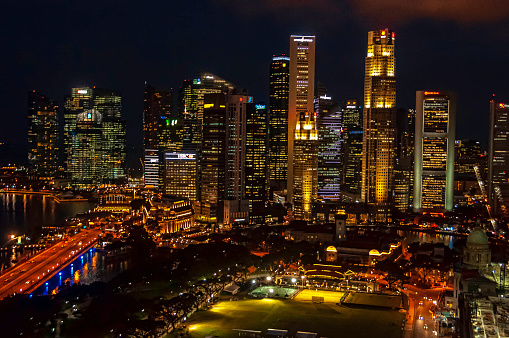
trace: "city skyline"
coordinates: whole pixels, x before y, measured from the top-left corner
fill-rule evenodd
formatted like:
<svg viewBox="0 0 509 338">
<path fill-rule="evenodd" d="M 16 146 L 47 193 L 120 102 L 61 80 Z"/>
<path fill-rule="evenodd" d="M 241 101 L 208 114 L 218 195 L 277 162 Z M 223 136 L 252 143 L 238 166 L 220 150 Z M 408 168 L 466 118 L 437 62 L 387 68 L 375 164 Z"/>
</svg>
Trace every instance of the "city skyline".
<svg viewBox="0 0 509 338">
<path fill-rule="evenodd" d="M 267 12 L 266 16 L 246 4 L 246 23 L 262 18 L 266 27 L 249 28 L 235 15 L 242 7 L 226 1 L 203 4 L 199 11 L 192 5 L 170 6 L 173 20 L 164 19 L 158 14 L 152 19 L 154 32 L 163 27 L 163 44 L 158 33 L 148 42 L 156 48 L 149 51 L 142 49 L 141 36 L 145 37 L 144 19 L 137 20 L 130 26 L 134 11 L 154 9 L 148 4 L 138 8 L 128 3 L 121 9 L 105 4 L 105 14 L 118 9 L 119 23 L 114 28 L 102 15 L 90 16 L 88 12 L 78 13 L 71 9 L 67 12 L 54 4 L 40 8 L 34 4 L 22 20 L 19 5 L 9 4 L 13 17 L 21 20 L 6 22 L 18 33 L 5 41 L 8 52 L 2 63 L 9 66 L 4 73 L 9 87 L 4 87 L 3 112 L 10 118 L 0 131 L 3 136 L 0 142 L 8 143 L 0 149 L 3 159 L 20 163 L 27 161 L 18 154 L 26 150 L 27 140 L 23 135 L 27 125 L 26 117 L 19 113 L 26 110 L 25 93 L 34 89 L 61 103 L 69 88 L 90 85 L 118 90 L 122 94 L 128 128 L 128 140 L 130 149 L 141 142 L 142 101 L 144 80 L 158 86 L 178 88 L 184 79 L 190 78 L 200 69 L 205 69 L 245 88 L 258 101 L 268 102 L 268 84 L 265 78 L 269 71 L 270 58 L 275 54 L 287 53 L 287 36 L 294 34 L 312 34 L 318 36 L 316 79 L 324 83 L 338 101 L 350 97 L 361 97 L 363 62 L 358 57 L 365 54 L 365 33 L 372 29 L 389 27 L 397 33 L 398 45 L 396 56 L 398 60 L 398 107 L 413 108 L 413 92 L 429 88 L 453 90 L 458 93 L 458 116 L 465 115 L 466 119 L 458 119 L 458 138 L 479 139 L 487 149 L 489 109 L 488 102 L 494 92 L 502 101 L 507 99 L 509 87 L 503 80 L 507 71 L 502 66 L 506 47 L 502 43 L 509 32 L 504 26 L 496 30 L 497 24 L 507 21 L 508 14 L 503 5 L 492 17 L 486 14 L 495 13 L 490 6 L 481 10 L 478 21 L 470 16 L 462 18 L 468 10 L 454 14 L 450 10 L 441 15 L 427 12 L 412 14 L 402 21 L 399 14 L 380 23 L 351 4 L 341 11 L 342 23 L 332 22 L 324 4 L 318 4 L 315 10 L 307 0 L 300 5 L 279 4 L 279 10 L 287 15 L 281 22 L 274 20 L 276 9 L 261 5 Z M 211 37 L 203 25 L 212 23 L 217 24 L 219 29 L 229 24 L 238 29 L 231 33 L 235 48 L 218 38 Z M 39 16 L 51 18 L 65 17 L 70 13 L 75 20 L 66 20 L 63 27 L 43 26 L 39 32 L 35 25 L 40 24 Z M 97 35 L 98 27 L 111 38 L 72 40 L 76 36 L 89 36 L 83 33 L 89 28 L 90 36 Z M 268 30 L 272 31 L 256 53 L 250 53 L 253 42 Z M 311 10 L 319 19 L 298 20 L 305 16 L 307 10 Z M 180 47 L 189 46 L 185 53 L 179 54 Z M 190 20 L 185 21 L 186 13 L 194 13 Z M 337 16 L 338 2 L 332 2 Z M 37 37 L 43 37 L 47 45 L 40 43 Z M 466 98 L 473 96 L 477 99 L 467 103 Z M 47 53 L 48 48 L 55 48 L 55 53 Z M 207 10 L 216 15 L 206 16 Z M 475 83 L 490 84 L 481 87 Z"/>
</svg>

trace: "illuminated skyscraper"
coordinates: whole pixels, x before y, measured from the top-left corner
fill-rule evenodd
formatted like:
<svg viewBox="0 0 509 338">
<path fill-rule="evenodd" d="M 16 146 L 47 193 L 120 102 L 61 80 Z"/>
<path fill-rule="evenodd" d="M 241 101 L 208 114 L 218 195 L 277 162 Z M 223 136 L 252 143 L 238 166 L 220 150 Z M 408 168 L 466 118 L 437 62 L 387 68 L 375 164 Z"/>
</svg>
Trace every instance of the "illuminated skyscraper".
<svg viewBox="0 0 509 338">
<path fill-rule="evenodd" d="M 324 86 L 319 82 L 316 89 L 315 108 L 317 117 L 316 119 L 318 134 L 318 197 L 320 200 L 339 201 L 340 197 L 342 155 L 341 150 L 342 145 L 341 132 L 342 128 L 341 123 L 341 117 L 342 113 L 335 101 L 332 100 Z"/>
<path fill-rule="evenodd" d="M 266 107 L 262 102 L 255 105 L 250 104 L 246 106 L 247 110 L 246 117 L 246 162 L 245 166 L 246 176 L 246 198 L 249 202 L 250 213 L 249 214 L 250 222 L 254 224 L 264 224 L 265 220 L 265 204 L 268 198 L 268 189 L 267 162 L 268 158 L 267 149 L 268 140 L 267 135 L 267 129 L 268 119 Z"/>
<path fill-rule="evenodd" d="M 121 96 L 117 92 L 107 89 L 101 89 L 93 88 L 93 97 L 94 107 L 102 116 L 102 124 L 103 148 L 104 157 L 103 164 L 105 168 L 104 173 L 104 183 L 115 183 L 117 179 L 125 175 L 126 160 L 126 124 L 121 115 L 122 105 Z"/>
<path fill-rule="evenodd" d="M 288 123 L 288 157 L 287 180 L 287 200 L 293 203 L 294 176 L 294 136 L 298 120 L 300 120 L 301 113 L 308 113 L 309 117 L 314 111 L 314 93 L 315 71 L 315 36 L 302 36 L 292 35 L 290 38 L 290 61 L 289 84 Z"/>
<path fill-rule="evenodd" d="M 68 171 L 71 173 L 72 185 L 75 189 L 92 189 L 96 188 L 104 182 L 104 177 L 106 170 L 104 163 L 105 155 L 103 149 L 104 144 L 103 135 L 103 125 L 102 114 L 95 109 L 91 109 L 76 115 L 75 126 L 73 132 L 71 148 L 68 166 Z"/>
<path fill-rule="evenodd" d="M 196 155 L 193 153 L 179 153 L 165 152 L 164 155 L 164 163 L 163 161 L 164 169 L 163 188 L 164 194 L 169 195 L 183 197 L 187 198 L 193 202 L 196 200 L 196 171 L 197 167 L 196 162 Z"/>
<path fill-rule="evenodd" d="M 456 112 L 456 105 L 454 93 L 448 92 L 417 91 L 416 98 L 415 141 L 414 160 L 414 212 L 438 212 L 451 211 L 453 207 L 454 179 L 455 128 Z"/>
<path fill-rule="evenodd" d="M 394 187 L 394 174 L 396 113 L 396 85 L 394 47 L 394 33 L 388 29 L 368 32 L 368 41 L 367 56 L 365 61 L 364 101 L 363 132 L 362 185 L 361 198 L 370 208 L 372 221 L 384 222 L 391 219 L 391 211 L 393 204 L 392 196 Z"/>
<path fill-rule="evenodd" d="M 316 124 L 316 113 L 301 112 L 294 131 L 294 173 L 293 177 L 294 187 L 294 193 L 293 197 L 294 207 L 294 214 L 296 219 L 311 220 L 312 206 L 313 202 L 317 199 L 318 187 L 318 132 Z"/>
<path fill-rule="evenodd" d="M 273 188 L 278 189 L 282 189 L 286 188 L 287 180 L 288 153 L 288 109 L 289 87 L 289 80 L 290 58 L 287 56 L 273 56 L 270 68 L 270 99 L 269 103 L 270 107 L 269 114 L 269 179 Z"/>
<path fill-rule="evenodd" d="M 494 212 L 499 212 L 504 209 L 509 200 L 509 104 L 498 102 L 493 99 L 490 103 L 490 130 L 489 139 L 488 162 L 488 196 L 489 202 Z"/>
<path fill-rule="evenodd" d="M 54 177 L 58 169 L 58 107 L 57 103 L 46 96 L 34 91 L 28 93 L 28 154 L 29 168 L 35 172 L 38 177 L 45 179 L 50 179 Z"/>
<path fill-rule="evenodd" d="M 185 80 L 179 92 L 178 115 L 183 122 L 183 146 L 184 150 L 197 150 L 201 145 L 202 125 L 203 121 L 204 101 L 205 94 L 220 93 L 228 93 L 235 89 L 233 85 L 227 81 L 213 74 L 206 72 L 200 72 L 197 77 L 191 80 Z"/>
<path fill-rule="evenodd" d="M 165 132 L 166 127 L 171 125 L 172 121 L 171 117 L 172 107 L 172 91 L 168 89 L 156 89 L 146 82 L 145 83 L 144 112 L 143 126 L 144 134 L 144 149 L 156 149 L 160 148 L 160 145 L 164 145 L 166 140 L 169 142 L 170 137 Z"/>
<path fill-rule="evenodd" d="M 85 111 L 93 108 L 93 89 L 86 87 L 80 88 L 73 88 L 70 96 L 66 96 L 64 107 L 64 152 L 65 150 L 64 159 L 66 169 L 68 169 L 73 133 L 76 127 L 76 119 L 77 115 Z"/>
<path fill-rule="evenodd" d="M 102 167 L 101 172 L 100 183 L 113 183 L 125 174 L 125 157 L 126 125 L 121 113 L 122 105 L 120 95 L 114 91 L 107 89 L 102 89 L 83 87 L 85 88 L 73 88 L 70 96 L 66 97 L 65 106 L 64 123 L 64 140 L 67 170 L 74 178 L 76 175 L 76 163 L 73 163 L 71 170 L 69 161 L 72 155 L 75 162 L 77 158 L 73 147 L 76 147 L 80 141 L 74 139 L 78 136 L 77 128 L 78 116 L 81 116 L 80 121 L 82 130 L 80 132 L 85 133 L 84 129 L 93 129 L 94 141 L 95 143 L 95 129 L 101 128 L 101 139 L 100 152 L 103 157 L 101 164 Z M 75 186 L 80 188 L 85 187 L 91 179 L 86 179 L 83 184 L 80 183 Z M 85 117 L 92 111 L 92 118 Z M 87 115 L 80 115 L 86 111 Z M 80 158 L 84 158 L 80 154 Z"/>
<path fill-rule="evenodd" d="M 200 214 L 203 220 L 231 225 L 238 223 L 247 223 L 249 219 L 249 203 L 246 197 L 246 126 L 246 117 L 247 110 L 253 108 L 252 97 L 246 95 L 218 93 L 214 94 L 206 94 L 204 98 L 203 125 L 203 133 L 201 151 L 202 155 L 200 168 L 202 168 L 201 179 Z"/>
<path fill-rule="evenodd" d="M 343 138 L 343 175 L 342 179 L 343 183 L 342 192 L 351 195 L 352 200 L 360 199 L 361 191 L 361 167 L 363 138 L 362 125 L 362 108 L 357 99 L 350 99 L 346 100 L 342 118 Z"/>
</svg>

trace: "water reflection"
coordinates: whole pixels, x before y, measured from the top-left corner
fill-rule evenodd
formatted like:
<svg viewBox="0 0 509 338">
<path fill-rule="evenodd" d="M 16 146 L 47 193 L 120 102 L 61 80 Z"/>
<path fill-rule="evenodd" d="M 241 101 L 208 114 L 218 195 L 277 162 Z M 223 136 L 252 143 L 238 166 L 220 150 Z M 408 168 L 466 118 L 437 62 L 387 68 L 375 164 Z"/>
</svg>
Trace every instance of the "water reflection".
<svg viewBox="0 0 509 338">
<path fill-rule="evenodd" d="M 454 236 L 442 234 L 429 233 L 413 231 L 399 230 L 398 235 L 405 237 L 402 243 L 404 246 L 408 246 L 410 244 L 414 242 L 419 242 L 420 244 L 427 243 L 442 243 L 447 246 L 451 249 L 453 249 L 454 240 Z"/>
<path fill-rule="evenodd" d="M 34 295 L 43 295 L 54 294 L 58 292 L 58 287 L 63 283 L 68 283 L 72 285 L 76 283 L 86 284 L 90 284 L 97 281 L 107 282 L 120 273 L 129 268 L 129 261 L 122 261 L 111 263 L 106 263 L 104 259 L 105 257 L 102 253 L 98 252 L 94 249 L 90 249 L 89 251 L 78 258 L 59 272 L 58 274 L 54 276 L 43 285 L 33 292 Z"/>
</svg>

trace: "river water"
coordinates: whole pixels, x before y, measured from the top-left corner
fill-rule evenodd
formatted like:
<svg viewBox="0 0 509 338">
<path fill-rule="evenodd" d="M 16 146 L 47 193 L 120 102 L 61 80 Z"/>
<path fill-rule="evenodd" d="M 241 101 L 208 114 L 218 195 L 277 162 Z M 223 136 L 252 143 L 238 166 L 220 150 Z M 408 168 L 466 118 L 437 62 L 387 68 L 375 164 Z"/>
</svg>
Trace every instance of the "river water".
<svg viewBox="0 0 509 338">
<path fill-rule="evenodd" d="M 56 203 L 52 197 L 41 195 L 0 193 L 0 246 L 5 246 L 12 234 L 29 236 L 38 232 L 42 226 L 61 224 L 67 219 L 72 217 L 79 213 L 83 213 L 94 208 L 94 204 L 86 202 L 74 202 Z M 129 267 L 129 261 L 122 261 L 111 263 L 106 263 L 101 252 L 91 249 L 62 270 L 33 293 L 37 295 L 52 293 L 63 282 L 88 284 L 98 281 L 108 281 Z M 11 252 L 0 254 L 0 260 L 11 260 Z"/>
<path fill-rule="evenodd" d="M 74 216 L 78 213 L 82 213 L 94 208 L 94 204 L 87 202 L 73 202 L 57 203 L 51 196 L 24 194 L 0 193 L 0 246 L 4 246 L 11 235 L 24 235 L 30 236 L 38 232 L 43 225 L 54 225 L 63 223 L 66 219 Z"/>
</svg>

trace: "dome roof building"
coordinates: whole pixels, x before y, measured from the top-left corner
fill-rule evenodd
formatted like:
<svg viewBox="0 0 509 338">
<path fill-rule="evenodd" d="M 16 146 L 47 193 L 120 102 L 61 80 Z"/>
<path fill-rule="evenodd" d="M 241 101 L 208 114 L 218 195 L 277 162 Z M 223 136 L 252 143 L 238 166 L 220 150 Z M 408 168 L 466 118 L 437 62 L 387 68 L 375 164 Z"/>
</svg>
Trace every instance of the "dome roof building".
<svg viewBox="0 0 509 338">
<path fill-rule="evenodd" d="M 491 252 L 488 238 L 485 232 L 479 227 L 477 227 L 468 235 L 464 252 L 463 261 L 465 268 L 470 269 L 480 269 L 485 268 L 491 264 Z"/>
</svg>

